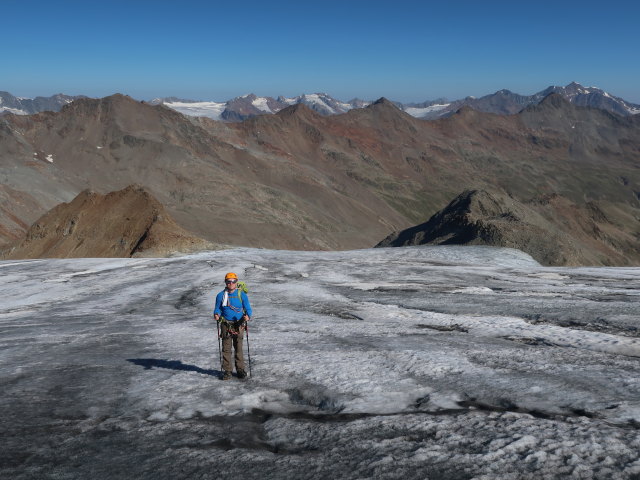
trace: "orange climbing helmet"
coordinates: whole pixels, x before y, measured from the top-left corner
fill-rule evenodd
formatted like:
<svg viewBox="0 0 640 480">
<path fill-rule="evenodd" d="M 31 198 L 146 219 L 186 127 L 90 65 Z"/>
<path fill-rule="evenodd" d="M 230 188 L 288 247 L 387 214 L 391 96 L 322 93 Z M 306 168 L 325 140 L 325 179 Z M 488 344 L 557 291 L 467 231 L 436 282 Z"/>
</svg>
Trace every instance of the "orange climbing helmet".
<svg viewBox="0 0 640 480">
<path fill-rule="evenodd" d="M 225 275 L 225 281 L 229 279 L 233 279 L 237 280 L 238 278 L 236 274 L 232 272 L 230 272 Z"/>
</svg>

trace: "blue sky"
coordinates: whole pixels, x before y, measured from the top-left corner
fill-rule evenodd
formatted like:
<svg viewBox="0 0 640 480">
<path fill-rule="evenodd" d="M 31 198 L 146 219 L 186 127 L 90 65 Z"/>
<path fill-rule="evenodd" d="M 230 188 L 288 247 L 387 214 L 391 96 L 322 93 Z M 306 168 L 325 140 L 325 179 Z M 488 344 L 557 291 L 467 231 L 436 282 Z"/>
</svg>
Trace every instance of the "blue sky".
<svg viewBox="0 0 640 480">
<path fill-rule="evenodd" d="M 455 99 L 469 95 L 480 96 L 505 88 L 521 94 L 532 94 L 550 85 L 565 85 L 573 81 L 599 88 L 640 104 L 640 6 L 639 2 L 541 1 L 384 1 L 198 1 L 58 1 L 3 0 L 0 4 L 2 18 L 2 52 L 0 63 L 0 89 L 25 98 L 58 93 L 104 96 L 119 92 L 140 99 L 171 96 L 184 98 L 223 101 L 249 92 L 270 96 L 325 92 L 341 100 L 386 98 L 403 102 L 431 100 L 440 97 Z"/>
</svg>

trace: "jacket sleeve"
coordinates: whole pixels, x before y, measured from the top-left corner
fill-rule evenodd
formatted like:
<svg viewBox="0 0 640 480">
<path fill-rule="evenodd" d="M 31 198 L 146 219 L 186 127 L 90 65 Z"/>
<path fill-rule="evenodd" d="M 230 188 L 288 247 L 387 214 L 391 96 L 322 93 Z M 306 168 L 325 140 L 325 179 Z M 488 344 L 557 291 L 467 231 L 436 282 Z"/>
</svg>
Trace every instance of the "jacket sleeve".
<svg viewBox="0 0 640 480">
<path fill-rule="evenodd" d="M 223 296 L 222 293 L 218 293 L 216 297 L 214 309 L 213 313 L 214 315 L 216 314 L 221 315 L 221 305 Z"/>
<path fill-rule="evenodd" d="M 249 300 L 248 295 L 244 292 L 241 293 L 242 298 L 243 306 L 246 313 L 249 317 L 252 317 L 252 309 Z"/>
</svg>

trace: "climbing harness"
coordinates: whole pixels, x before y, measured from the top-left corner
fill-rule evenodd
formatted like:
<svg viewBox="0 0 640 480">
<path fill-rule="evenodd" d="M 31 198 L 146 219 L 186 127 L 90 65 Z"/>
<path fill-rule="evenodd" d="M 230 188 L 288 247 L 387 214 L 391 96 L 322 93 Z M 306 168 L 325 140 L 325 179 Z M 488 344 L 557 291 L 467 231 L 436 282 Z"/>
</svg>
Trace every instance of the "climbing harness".
<svg viewBox="0 0 640 480">
<path fill-rule="evenodd" d="M 223 324 L 227 327 L 223 330 L 226 330 L 224 335 L 219 329 L 219 338 L 226 338 L 230 336 L 236 336 L 240 334 L 242 328 L 247 328 L 245 320 L 234 321 L 230 321 L 221 316 L 218 322 L 219 326 Z"/>
</svg>

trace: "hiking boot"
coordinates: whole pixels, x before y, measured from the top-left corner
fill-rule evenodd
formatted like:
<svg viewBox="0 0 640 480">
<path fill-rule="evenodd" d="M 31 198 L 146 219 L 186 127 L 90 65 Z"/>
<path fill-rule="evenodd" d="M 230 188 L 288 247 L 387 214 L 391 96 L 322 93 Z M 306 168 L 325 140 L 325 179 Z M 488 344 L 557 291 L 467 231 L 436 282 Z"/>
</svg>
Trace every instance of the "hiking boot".
<svg viewBox="0 0 640 480">
<path fill-rule="evenodd" d="M 232 372 L 230 371 L 226 371 L 223 373 L 222 380 L 230 380 L 232 377 Z"/>
<path fill-rule="evenodd" d="M 248 376 L 247 375 L 246 371 L 242 370 L 238 370 L 237 373 L 237 377 L 240 379 L 244 379 Z"/>
</svg>

